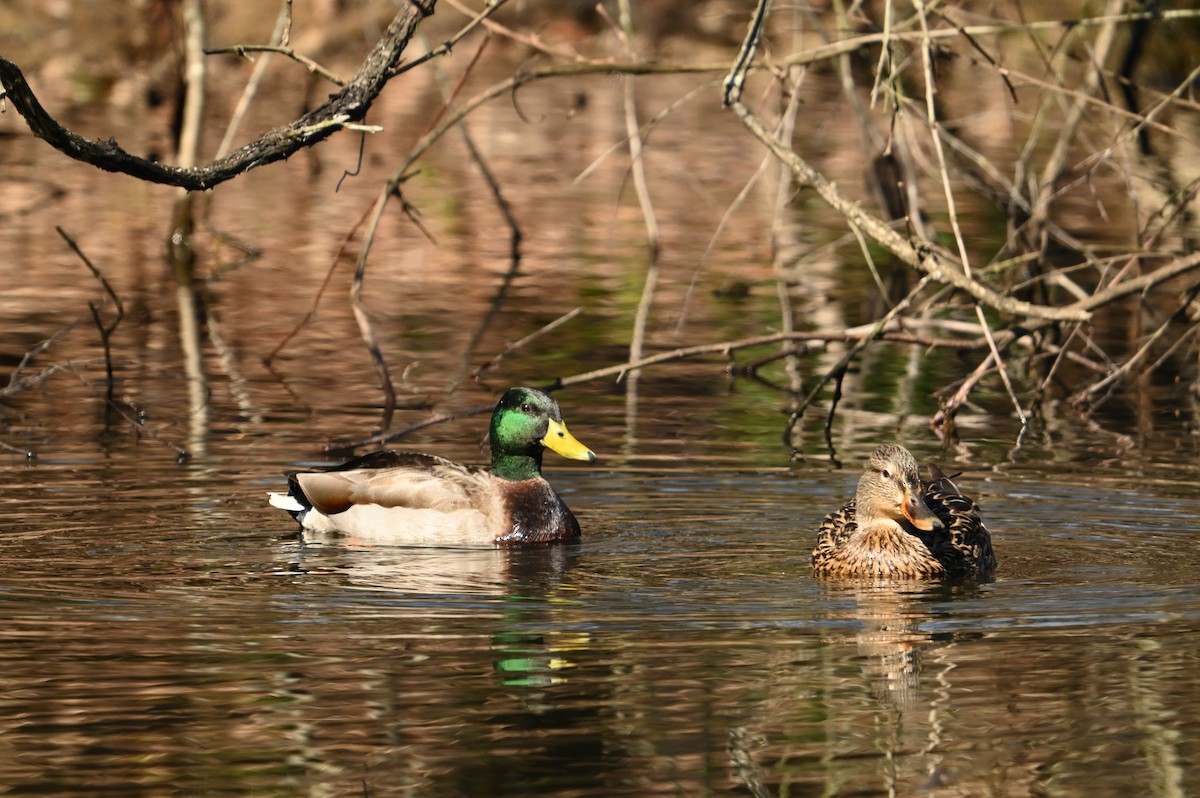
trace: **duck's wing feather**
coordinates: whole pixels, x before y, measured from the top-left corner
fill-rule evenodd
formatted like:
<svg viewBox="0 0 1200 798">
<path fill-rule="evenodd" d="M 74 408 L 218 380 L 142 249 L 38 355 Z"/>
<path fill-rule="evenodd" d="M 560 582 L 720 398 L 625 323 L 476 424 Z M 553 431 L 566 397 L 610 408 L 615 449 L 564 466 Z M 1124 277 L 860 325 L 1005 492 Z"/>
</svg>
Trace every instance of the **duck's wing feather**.
<svg viewBox="0 0 1200 798">
<path fill-rule="evenodd" d="M 980 575 L 990 575 L 997 568 L 997 562 L 992 546 L 990 533 L 983 521 L 981 512 L 976 502 L 962 493 L 954 482 L 936 465 L 930 463 L 927 467 L 929 479 L 925 485 L 925 495 L 929 505 L 944 523 L 949 546 L 955 554 L 954 560 L 961 558 L 967 571 Z"/>
<path fill-rule="evenodd" d="M 959 476 L 961 472 L 954 474 L 953 477 L 946 475 L 941 467 L 933 463 L 927 463 L 925 467 L 925 473 L 922 480 L 925 490 L 934 492 L 941 496 L 963 496 L 957 485 L 951 480 Z"/>
<path fill-rule="evenodd" d="M 287 476 L 299 489 L 312 507 L 327 516 L 343 512 L 355 506 L 372 505 L 385 508 L 425 509 L 446 512 L 480 507 L 484 502 L 489 483 L 489 474 L 484 470 L 466 467 L 439 457 L 416 453 L 387 451 L 372 453 L 332 468 L 318 471 L 293 472 Z"/>
<path fill-rule="evenodd" d="M 826 516 L 818 530 L 816 547 L 813 552 L 813 558 L 814 562 L 841 548 L 857 529 L 855 499 L 852 499 L 842 507 Z"/>
</svg>

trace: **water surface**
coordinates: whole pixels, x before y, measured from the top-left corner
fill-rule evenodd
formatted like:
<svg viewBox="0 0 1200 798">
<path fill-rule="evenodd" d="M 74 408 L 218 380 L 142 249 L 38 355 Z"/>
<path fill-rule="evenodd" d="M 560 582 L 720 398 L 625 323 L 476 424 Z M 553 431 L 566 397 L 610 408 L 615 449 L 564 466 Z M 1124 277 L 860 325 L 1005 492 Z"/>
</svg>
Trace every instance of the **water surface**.
<svg viewBox="0 0 1200 798">
<path fill-rule="evenodd" d="M 1117 488 L 1055 487 L 1003 475 L 973 482 L 988 508 L 1003 569 L 990 584 L 877 586 L 814 580 L 806 568 L 813 527 L 831 500 L 851 490 L 852 475 L 822 467 L 669 469 L 555 467 L 553 474 L 586 529 L 579 545 L 516 552 L 304 544 L 285 515 L 266 507 L 259 489 L 273 483 L 265 462 L 211 469 L 168 466 L 149 478 L 130 456 L 104 462 L 8 466 L 0 582 L 2 718 L 0 781 L 12 792 L 46 795 L 255 793 L 500 795 L 901 794 L 1183 794 L 1196 776 L 1199 599 L 1194 529 L 1198 501 L 1127 489 L 1118 513 L 1100 512 Z"/>
</svg>

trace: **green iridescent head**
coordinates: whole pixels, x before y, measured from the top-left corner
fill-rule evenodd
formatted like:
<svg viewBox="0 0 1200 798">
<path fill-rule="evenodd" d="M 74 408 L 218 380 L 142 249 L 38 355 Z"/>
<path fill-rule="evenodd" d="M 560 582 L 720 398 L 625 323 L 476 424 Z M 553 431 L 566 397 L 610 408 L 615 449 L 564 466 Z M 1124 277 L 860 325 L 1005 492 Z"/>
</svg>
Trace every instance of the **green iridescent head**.
<svg viewBox="0 0 1200 798">
<path fill-rule="evenodd" d="M 597 456 L 571 435 L 562 419 L 560 407 L 554 399 L 542 391 L 527 387 L 514 387 L 505 392 L 493 412 L 489 434 L 492 456 L 492 472 L 505 479 L 516 481 L 537 477 L 540 473 L 542 453 L 547 448 L 566 458 L 594 462 Z"/>
</svg>

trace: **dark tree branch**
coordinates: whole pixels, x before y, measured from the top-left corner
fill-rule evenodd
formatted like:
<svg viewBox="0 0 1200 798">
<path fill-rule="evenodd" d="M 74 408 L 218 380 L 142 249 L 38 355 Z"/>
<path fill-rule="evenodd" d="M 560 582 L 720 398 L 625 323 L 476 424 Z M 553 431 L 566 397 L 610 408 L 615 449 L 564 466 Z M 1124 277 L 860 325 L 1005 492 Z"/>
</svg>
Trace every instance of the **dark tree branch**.
<svg viewBox="0 0 1200 798">
<path fill-rule="evenodd" d="M 0 56 L 0 80 L 7 98 L 26 121 L 34 134 L 68 156 L 107 171 L 126 174 L 146 181 L 195 190 L 206 190 L 253 168 L 282 160 L 327 138 L 337 131 L 364 119 L 371 105 L 388 81 L 397 74 L 403 55 L 421 19 L 432 14 L 436 0 L 426 0 L 422 5 L 411 1 L 395 17 L 380 40 L 366 57 L 352 80 L 320 106 L 291 123 L 268 132 L 259 139 L 206 166 L 185 168 L 157 163 L 133 155 L 120 147 L 113 138 L 103 141 L 87 139 L 63 127 L 43 109 L 18 66 Z"/>
</svg>

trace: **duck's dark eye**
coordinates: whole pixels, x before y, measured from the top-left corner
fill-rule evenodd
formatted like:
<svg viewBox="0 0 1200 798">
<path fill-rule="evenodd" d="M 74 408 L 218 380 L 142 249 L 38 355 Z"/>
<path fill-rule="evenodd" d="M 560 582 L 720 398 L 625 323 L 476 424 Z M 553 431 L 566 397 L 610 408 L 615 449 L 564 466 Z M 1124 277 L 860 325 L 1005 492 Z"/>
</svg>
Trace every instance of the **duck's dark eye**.
<svg viewBox="0 0 1200 798">
<path fill-rule="evenodd" d="M 886 468 L 881 470 L 881 474 L 884 479 L 890 479 L 891 475 L 890 471 Z"/>
<path fill-rule="evenodd" d="M 532 412 L 532 407 L 527 401 L 521 404 L 520 408 L 522 412 L 527 413 Z"/>
</svg>

